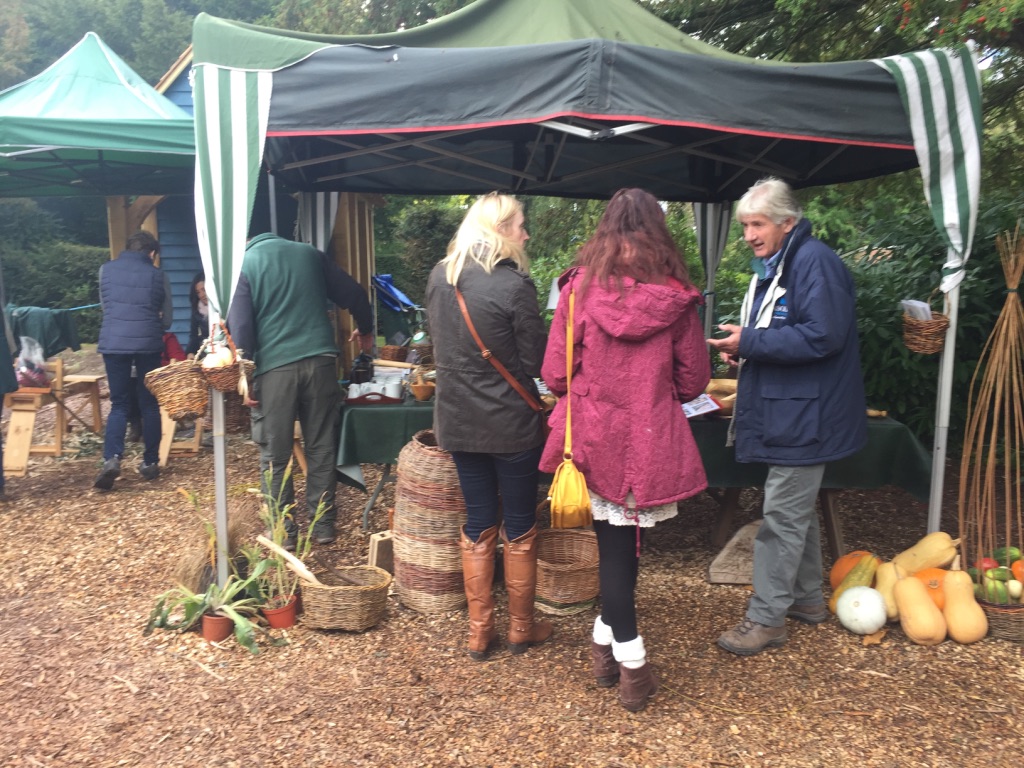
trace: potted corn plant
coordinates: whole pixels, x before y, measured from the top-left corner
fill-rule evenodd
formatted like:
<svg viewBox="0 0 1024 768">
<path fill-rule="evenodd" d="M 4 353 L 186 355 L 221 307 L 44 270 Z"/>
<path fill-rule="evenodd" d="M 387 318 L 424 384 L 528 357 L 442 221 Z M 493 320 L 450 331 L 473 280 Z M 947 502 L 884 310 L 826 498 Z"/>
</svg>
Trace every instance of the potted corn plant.
<svg viewBox="0 0 1024 768">
<path fill-rule="evenodd" d="M 300 578 L 295 569 L 302 570 L 304 561 L 309 555 L 312 545 L 312 531 L 327 510 L 323 503 L 319 504 L 305 533 L 300 531 L 296 532 L 294 553 L 288 552 L 285 546 L 288 538 L 286 522 L 293 519 L 294 503 L 283 504 L 281 498 L 265 492 L 260 509 L 260 516 L 267 528 L 267 536 L 257 538 L 269 551 L 267 558 L 268 566 L 262 574 L 259 588 L 264 600 L 260 610 L 273 628 L 285 628 L 294 625 L 297 613 Z M 265 487 L 270 487 L 270 471 L 265 474 Z M 289 466 L 285 475 L 291 472 Z"/>
</svg>

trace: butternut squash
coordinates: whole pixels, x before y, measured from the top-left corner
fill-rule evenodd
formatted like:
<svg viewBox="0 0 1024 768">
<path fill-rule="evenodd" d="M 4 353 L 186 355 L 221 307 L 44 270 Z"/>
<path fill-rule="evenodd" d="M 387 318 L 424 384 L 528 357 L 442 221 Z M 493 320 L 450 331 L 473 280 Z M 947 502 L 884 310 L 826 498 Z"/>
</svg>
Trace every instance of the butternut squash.
<svg viewBox="0 0 1024 768">
<path fill-rule="evenodd" d="M 911 576 L 903 576 L 897 580 L 894 589 L 894 596 L 897 606 L 901 626 L 904 632 L 911 641 L 919 645 L 929 646 L 941 643 L 947 635 L 947 628 L 945 618 L 927 592 L 927 588 L 922 581 Z"/>
<path fill-rule="evenodd" d="M 843 592 L 854 586 L 871 586 L 873 582 L 875 573 L 881 560 L 871 553 L 864 553 L 858 562 L 843 579 L 838 588 L 833 591 L 829 604 L 829 609 L 832 613 L 836 613 L 836 608 L 839 598 Z"/>
<path fill-rule="evenodd" d="M 926 535 L 913 546 L 894 557 L 893 562 L 900 566 L 909 574 L 914 574 L 923 569 L 934 567 L 947 567 L 953 560 L 957 553 L 956 549 L 960 542 L 959 538 L 954 540 L 946 533 L 940 531 Z"/>
<path fill-rule="evenodd" d="M 943 589 L 945 596 L 945 605 L 943 611 L 949 636 L 958 643 L 967 644 L 975 642 L 985 637 L 988 632 L 987 616 L 975 599 L 973 582 L 969 574 L 960 569 L 960 559 L 957 555 L 943 582 Z"/>
<path fill-rule="evenodd" d="M 881 564 L 876 571 L 874 588 L 881 593 L 885 602 L 888 621 L 895 622 L 900 617 L 893 592 L 896 582 L 902 576 L 906 576 L 906 571 L 890 560 Z"/>
</svg>

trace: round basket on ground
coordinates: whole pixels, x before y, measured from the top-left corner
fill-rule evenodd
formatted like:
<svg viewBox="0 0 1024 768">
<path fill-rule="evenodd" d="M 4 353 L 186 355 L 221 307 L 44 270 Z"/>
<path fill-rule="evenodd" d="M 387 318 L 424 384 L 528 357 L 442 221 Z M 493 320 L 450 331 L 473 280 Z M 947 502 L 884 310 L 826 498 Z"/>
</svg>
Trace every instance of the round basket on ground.
<svg viewBox="0 0 1024 768">
<path fill-rule="evenodd" d="M 392 575 L 377 566 L 360 566 L 336 567 L 329 570 L 313 569 L 321 584 L 304 581 L 302 588 L 303 610 L 301 622 L 308 627 L 318 629 L 338 629 L 352 631 L 363 631 L 377 625 L 386 614 L 388 590 L 392 582 Z"/>
<path fill-rule="evenodd" d="M 988 620 L 990 636 L 1006 640 L 1020 644 L 1024 644 L 1024 604 L 1010 605 L 1002 605 L 990 603 L 982 599 L 977 600 L 984 611 Z"/>
<path fill-rule="evenodd" d="M 948 318 L 940 313 L 932 312 L 932 320 L 921 320 L 913 318 L 905 313 L 903 317 L 903 332 L 904 344 L 910 351 L 922 354 L 933 354 L 942 351 L 949 322 Z"/>
<path fill-rule="evenodd" d="M 153 370 L 146 374 L 144 380 L 145 385 L 153 394 L 160 406 L 166 410 L 170 418 L 176 421 L 200 417 L 204 414 L 209 400 L 209 387 L 201 372 L 199 365 L 189 359 L 182 361 L 173 361 L 168 365 Z"/>
<path fill-rule="evenodd" d="M 598 550 L 596 535 L 591 529 L 547 529 L 538 533 L 537 548 L 538 553 L 536 607 L 546 613 L 564 615 L 582 612 L 593 606 L 599 593 Z"/>
<path fill-rule="evenodd" d="M 466 519 L 465 505 L 455 466 L 450 454 L 438 446 L 432 430 L 421 430 L 401 450 L 397 463 L 394 514 L 392 520 L 396 593 L 406 607 L 425 613 L 441 612 L 463 608 L 466 602 L 461 565 L 460 530 Z"/>
</svg>

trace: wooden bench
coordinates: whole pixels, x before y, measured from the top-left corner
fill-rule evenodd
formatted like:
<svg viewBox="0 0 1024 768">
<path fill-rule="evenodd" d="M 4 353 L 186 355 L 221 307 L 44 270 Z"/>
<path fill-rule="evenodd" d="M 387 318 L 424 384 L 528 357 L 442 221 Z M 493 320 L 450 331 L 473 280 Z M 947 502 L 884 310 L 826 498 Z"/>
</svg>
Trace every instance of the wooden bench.
<svg viewBox="0 0 1024 768">
<path fill-rule="evenodd" d="M 178 423 L 170 418 L 165 408 L 161 407 L 160 411 L 162 423 L 161 441 L 159 448 L 159 466 L 165 467 L 171 455 L 196 456 L 202 449 L 202 440 L 205 421 L 201 418 L 195 418 L 195 428 L 193 436 L 187 439 L 175 440 L 175 431 Z"/>
<path fill-rule="evenodd" d="M 87 392 L 92 410 L 92 430 L 102 435 L 103 425 L 100 405 L 99 382 L 106 376 L 99 374 L 65 375 L 64 362 L 60 357 L 42 364 L 50 380 L 50 388 L 21 388 L 4 396 L 4 407 L 10 410 L 11 414 L 4 454 L 4 475 L 23 477 L 27 472 L 28 460 L 31 455 L 61 456 L 63 451 L 63 440 L 69 429 L 68 414 L 78 417 L 67 405 L 67 397 Z M 54 436 L 50 443 L 38 443 L 33 441 L 37 413 L 42 407 L 55 404 Z"/>
<path fill-rule="evenodd" d="M 88 401 L 92 412 L 92 430 L 102 436 L 104 427 L 100 402 L 100 382 L 106 378 L 106 374 L 70 374 L 63 376 L 63 391 L 64 399 L 72 395 L 87 393 L 89 397 Z"/>
</svg>

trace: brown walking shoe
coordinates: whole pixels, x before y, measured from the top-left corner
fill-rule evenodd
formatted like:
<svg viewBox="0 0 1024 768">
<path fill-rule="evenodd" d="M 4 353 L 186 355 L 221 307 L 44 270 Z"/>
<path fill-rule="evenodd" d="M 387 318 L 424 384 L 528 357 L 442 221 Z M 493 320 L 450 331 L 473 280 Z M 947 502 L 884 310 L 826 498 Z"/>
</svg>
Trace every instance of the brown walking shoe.
<svg viewBox="0 0 1024 768">
<path fill-rule="evenodd" d="M 748 656 L 757 654 L 769 647 L 779 647 L 786 643 L 788 636 L 786 626 L 776 627 L 767 626 L 745 618 L 738 626 L 722 634 L 716 643 L 722 648 L 737 655 Z"/>
<path fill-rule="evenodd" d="M 795 619 L 801 622 L 814 625 L 823 623 L 828 620 L 830 614 L 824 602 L 813 604 L 793 604 L 786 613 L 787 617 Z"/>
</svg>

